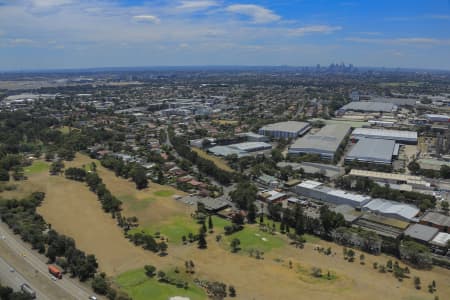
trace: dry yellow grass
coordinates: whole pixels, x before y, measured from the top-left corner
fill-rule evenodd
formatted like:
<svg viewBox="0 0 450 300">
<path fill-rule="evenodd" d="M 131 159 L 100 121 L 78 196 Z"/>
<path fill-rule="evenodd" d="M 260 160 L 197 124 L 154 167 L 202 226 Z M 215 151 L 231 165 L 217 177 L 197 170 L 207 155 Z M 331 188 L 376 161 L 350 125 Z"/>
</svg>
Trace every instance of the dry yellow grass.
<svg viewBox="0 0 450 300">
<path fill-rule="evenodd" d="M 232 172 L 234 172 L 234 170 L 230 168 L 224 159 L 211 155 L 202 150 L 198 148 L 192 147 L 191 149 L 195 152 L 201 157 L 205 159 L 209 160 L 215 163 L 217 167 L 225 171 Z"/>
<path fill-rule="evenodd" d="M 168 256 L 160 257 L 134 246 L 126 240 L 112 218 L 103 212 L 94 194 L 90 192 L 84 184 L 68 180 L 58 176 L 51 177 L 45 173 L 30 175 L 29 182 L 20 185 L 18 190 L 9 194 L 24 194 L 36 189 L 46 192 L 47 196 L 39 211 L 56 230 L 74 237 L 79 247 L 86 252 L 93 253 L 98 257 L 101 269 L 112 275 L 116 275 L 124 271 L 141 267 L 146 264 L 154 264 L 158 269 L 171 270 L 177 266 L 184 271 L 184 261 L 193 260 L 196 266 L 195 278 L 221 281 L 235 286 L 238 294 L 237 299 L 329 299 L 342 300 L 353 299 L 382 300 L 395 299 L 408 300 L 433 299 L 434 295 L 428 294 L 427 285 L 435 280 L 437 284 L 437 295 L 444 300 L 450 293 L 450 270 L 435 268 L 430 271 L 411 270 L 411 279 L 406 279 L 401 283 L 396 280 L 391 273 L 382 274 L 372 268 L 372 262 L 383 264 L 393 257 L 365 255 L 365 265 L 359 264 L 358 253 L 355 262 L 349 263 L 342 258 L 342 246 L 318 240 L 319 245 L 332 248 L 336 256 L 326 256 L 314 250 L 314 244 L 309 243 L 301 250 L 288 245 L 274 249 L 264 255 L 264 260 L 257 260 L 244 254 L 232 254 L 215 241 L 215 235 L 221 232 L 222 228 L 216 228 L 216 233 L 207 236 L 208 250 L 198 250 L 195 245 L 184 246 L 169 242 Z M 127 195 L 140 199 L 150 196 L 155 198 L 142 213 L 143 219 L 148 214 L 146 221 L 156 224 L 162 220 L 186 213 L 190 210 L 168 197 L 159 199 L 154 194 L 153 185 L 147 190 L 134 193 L 134 185 L 121 178 L 116 178 L 112 172 L 99 168 L 99 172 L 110 189 L 115 193 Z M 309 270 L 313 267 L 319 267 L 325 273 L 329 270 L 338 277 L 330 281 L 309 277 Z M 415 291 L 412 276 L 420 276 L 423 290 Z M 81 162 L 87 163 L 90 158 L 77 157 L 74 166 Z M 293 269 L 287 267 L 290 259 L 293 263 Z M 158 190 L 167 190 L 166 186 Z M 160 210 L 164 216 L 159 216 Z"/>
</svg>

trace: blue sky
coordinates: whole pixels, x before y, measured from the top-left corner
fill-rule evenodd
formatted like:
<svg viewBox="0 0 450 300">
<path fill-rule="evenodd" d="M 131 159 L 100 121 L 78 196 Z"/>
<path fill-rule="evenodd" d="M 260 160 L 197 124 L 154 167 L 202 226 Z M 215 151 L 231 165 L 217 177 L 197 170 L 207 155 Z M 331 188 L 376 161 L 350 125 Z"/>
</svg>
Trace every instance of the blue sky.
<svg viewBox="0 0 450 300">
<path fill-rule="evenodd" d="M 133 66 L 238 65 L 289 65 L 293 66 L 338 63 L 343 62 L 363 66 L 408 67 L 450 69 L 450 0 L 400 0 L 334 1 L 312 0 L 91 0 L 0 0 L 0 70 Z"/>
</svg>

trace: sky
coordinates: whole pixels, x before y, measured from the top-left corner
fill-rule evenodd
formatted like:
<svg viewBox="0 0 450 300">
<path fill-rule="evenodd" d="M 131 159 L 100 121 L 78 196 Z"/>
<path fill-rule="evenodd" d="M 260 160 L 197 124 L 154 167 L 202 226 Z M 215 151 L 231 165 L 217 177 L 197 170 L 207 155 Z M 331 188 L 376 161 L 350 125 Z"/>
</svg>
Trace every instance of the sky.
<svg viewBox="0 0 450 300">
<path fill-rule="evenodd" d="M 225 65 L 267 66 L 271 65 L 310 66 L 344 62 L 360 66 L 445 69 L 450 70 L 450 0 L 371 0 L 363 1 L 341 0 L 152 0 L 0 0 L 0 70 L 59 69 L 73 68 Z"/>
</svg>

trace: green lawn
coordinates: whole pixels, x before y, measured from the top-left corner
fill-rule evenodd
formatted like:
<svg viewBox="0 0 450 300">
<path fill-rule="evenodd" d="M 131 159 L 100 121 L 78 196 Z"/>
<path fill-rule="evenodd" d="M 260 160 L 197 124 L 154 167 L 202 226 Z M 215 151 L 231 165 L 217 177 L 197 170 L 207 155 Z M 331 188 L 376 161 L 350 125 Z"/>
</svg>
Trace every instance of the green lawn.
<svg viewBox="0 0 450 300">
<path fill-rule="evenodd" d="M 260 251 L 267 252 L 275 248 L 279 248 L 287 244 L 286 242 L 279 236 L 264 232 L 259 230 L 258 225 L 246 225 L 244 229 L 238 232 L 228 236 L 224 236 L 222 243 L 225 248 L 229 249 L 231 241 L 235 238 L 239 238 L 241 245 L 240 243 L 241 252 L 247 252 L 251 249 L 255 249 Z"/>
<path fill-rule="evenodd" d="M 139 269 L 137 270 L 129 271 L 118 276 L 115 281 L 119 286 L 131 296 L 133 300 L 166 300 L 174 296 L 182 296 L 190 298 L 192 300 L 198 300 L 207 299 L 206 293 L 202 289 L 190 282 L 188 289 L 178 288 L 176 286 L 159 282 L 156 277 L 152 278 L 148 278 L 145 274 L 143 269 Z M 177 274 L 171 272 L 169 276 L 171 277 L 180 279 L 186 281 L 180 274 L 184 272 Z"/>
<path fill-rule="evenodd" d="M 168 197 L 173 196 L 175 192 L 171 190 L 159 190 L 161 191 L 157 191 L 153 193 L 155 196 L 162 197 Z"/>
<path fill-rule="evenodd" d="M 169 243 L 182 244 L 182 236 L 188 237 L 189 233 L 197 234 L 199 230 L 201 225 L 196 222 L 196 220 L 188 216 L 175 216 L 162 223 L 144 227 L 140 227 L 130 230 L 131 235 L 133 233 L 142 231 L 149 234 L 153 235 L 157 232 L 160 232 L 162 236 L 169 238 Z M 223 232 L 223 227 L 229 224 L 229 221 L 223 219 L 215 216 L 213 216 L 212 219 L 215 232 L 219 233 Z M 208 221 L 206 221 L 206 225 L 208 226 Z"/>
<path fill-rule="evenodd" d="M 49 169 L 49 163 L 43 161 L 37 160 L 35 161 L 34 161 L 32 165 L 27 167 L 24 169 L 25 173 L 26 174 L 30 174 L 43 172 L 47 172 Z"/>
</svg>

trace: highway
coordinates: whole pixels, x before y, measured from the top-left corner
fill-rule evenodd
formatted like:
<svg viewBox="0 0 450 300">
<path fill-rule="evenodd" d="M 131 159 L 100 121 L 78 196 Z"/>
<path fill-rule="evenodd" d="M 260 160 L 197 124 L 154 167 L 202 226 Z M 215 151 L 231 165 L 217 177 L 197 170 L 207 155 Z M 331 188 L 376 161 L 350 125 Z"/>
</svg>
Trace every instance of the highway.
<svg viewBox="0 0 450 300">
<path fill-rule="evenodd" d="M 30 249 L 30 247 L 21 241 L 19 236 L 12 234 L 6 224 L 0 222 L 0 255 L 3 262 L 0 266 L 0 278 L 9 277 L 9 281 L 12 283 L 12 287 L 15 288 L 20 280 L 28 279 L 28 283 L 39 295 L 38 299 L 71 299 L 87 299 L 94 293 L 82 286 L 76 279 L 72 279 L 65 275 L 63 279 L 53 280 L 48 271 L 48 267 L 44 257 L 39 257 L 39 254 Z M 15 272 L 10 272 L 9 269 L 11 267 L 18 270 Z"/>
<path fill-rule="evenodd" d="M 33 288 L 36 293 L 36 299 L 40 299 L 45 300 L 50 299 L 28 281 L 18 272 L 2 258 L 0 256 L 0 279 L 3 285 L 6 285 L 12 288 L 16 291 L 20 291 L 21 290 L 20 286 L 24 283 L 26 283 Z"/>
</svg>

